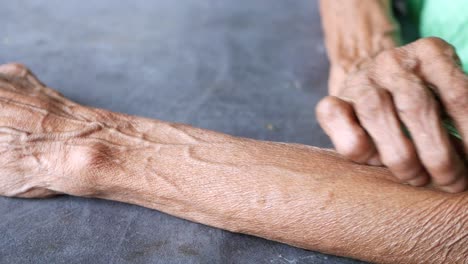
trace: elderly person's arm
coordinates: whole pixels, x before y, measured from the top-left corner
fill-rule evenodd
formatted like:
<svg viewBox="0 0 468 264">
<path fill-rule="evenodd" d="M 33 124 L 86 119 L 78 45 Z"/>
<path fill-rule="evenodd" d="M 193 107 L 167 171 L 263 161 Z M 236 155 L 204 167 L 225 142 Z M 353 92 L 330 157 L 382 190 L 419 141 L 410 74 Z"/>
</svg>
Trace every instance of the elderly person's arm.
<svg viewBox="0 0 468 264">
<path fill-rule="evenodd" d="M 301 145 L 267 142 L 245 139 L 183 125 L 125 115 L 78 105 L 42 84 L 26 69 L 17 65 L 0 66 L 0 195 L 31 198 L 61 194 L 108 199 L 135 204 L 222 229 L 254 235 L 308 249 L 380 263 L 465 263 L 468 258 L 468 193 L 450 194 L 395 183 L 392 176 L 383 168 L 364 166 L 346 161 L 331 151 Z"/>
<path fill-rule="evenodd" d="M 392 17 L 390 0 L 370 0 L 366 1 L 354 0 L 324 0 L 320 2 L 327 48 L 331 64 L 329 87 L 330 96 L 323 99 L 317 106 L 317 117 L 320 123 L 333 142 L 338 152 L 349 159 L 358 163 L 387 166 L 400 181 L 416 186 L 423 186 L 430 182 L 442 190 L 450 192 L 459 192 L 468 188 L 468 181 L 465 160 L 468 150 L 468 77 L 463 73 L 458 56 L 451 45 L 438 38 L 425 38 L 398 48 L 398 26 Z M 447 117 L 442 113 L 447 113 L 454 123 L 464 141 L 452 142 L 457 140 L 451 138 L 442 124 Z M 406 128 L 411 136 L 406 135 Z"/>
</svg>

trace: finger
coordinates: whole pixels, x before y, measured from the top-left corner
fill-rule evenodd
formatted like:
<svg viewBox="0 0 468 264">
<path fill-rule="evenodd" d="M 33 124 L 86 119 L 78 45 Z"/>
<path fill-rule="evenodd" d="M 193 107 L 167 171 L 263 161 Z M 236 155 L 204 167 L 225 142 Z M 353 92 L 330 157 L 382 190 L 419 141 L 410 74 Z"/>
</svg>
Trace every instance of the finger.
<svg viewBox="0 0 468 264">
<path fill-rule="evenodd" d="M 432 86 L 440 97 L 444 108 L 453 120 L 463 139 L 465 154 L 468 153 L 468 77 L 463 72 L 457 60 L 455 49 L 443 40 L 434 38 L 427 40 L 423 44 L 423 48 L 417 49 L 411 46 L 409 48 L 415 51 L 419 58 L 431 58 L 430 62 L 427 60 L 421 62 L 419 69 L 425 81 Z M 435 184 L 441 186 L 442 189 L 452 192 L 457 192 L 465 190 L 468 186 L 468 182 L 466 172 L 455 178 L 444 175 L 434 178 Z"/>
<path fill-rule="evenodd" d="M 388 91 L 384 90 L 374 83 L 369 83 L 367 89 L 361 90 L 361 94 L 355 103 L 355 107 L 359 121 L 370 135 L 373 140 L 380 155 L 382 162 L 390 169 L 393 174 L 403 182 L 407 182 L 414 186 L 422 186 L 427 184 L 429 178 L 418 157 L 415 149 L 411 141 L 404 135 L 400 125 L 400 121 L 396 114 L 391 96 Z"/>
<path fill-rule="evenodd" d="M 367 163 L 371 159 L 372 165 L 380 165 L 379 160 L 374 158 L 377 156 L 376 149 L 368 135 L 360 125 L 355 115 L 352 105 L 345 101 L 333 96 L 328 96 L 320 101 L 317 107 L 317 118 L 320 124 L 333 143 L 338 153 L 355 162 L 362 163 Z"/>
<path fill-rule="evenodd" d="M 466 169 L 463 161 L 460 157 L 451 143 L 449 135 L 443 127 L 438 104 L 430 91 L 423 83 L 420 78 L 413 74 L 411 70 L 402 68 L 394 74 L 379 79 L 379 84 L 389 90 L 392 94 L 399 118 L 401 119 L 409 131 L 419 157 L 427 172 L 429 173 L 436 184 L 445 183 L 444 191 L 457 192 L 461 191 L 459 185 L 451 186 L 466 174 Z M 400 61 L 399 65 L 408 65 L 412 63 L 405 63 Z"/>
</svg>

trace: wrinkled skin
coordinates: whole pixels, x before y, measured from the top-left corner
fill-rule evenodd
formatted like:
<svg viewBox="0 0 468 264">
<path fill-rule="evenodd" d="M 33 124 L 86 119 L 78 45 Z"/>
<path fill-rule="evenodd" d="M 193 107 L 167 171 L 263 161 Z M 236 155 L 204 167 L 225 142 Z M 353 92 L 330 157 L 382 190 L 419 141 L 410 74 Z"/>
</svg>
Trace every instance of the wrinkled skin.
<svg viewBox="0 0 468 264">
<path fill-rule="evenodd" d="M 438 38 L 420 39 L 409 45 L 384 51 L 366 65 L 348 76 L 343 86 L 336 95 L 323 99 L 317 109 L 318 119 L 340 153 L 356 162 L 379 165 L 380 161 L 390 169 L 398 178 L 415 186 L 424 186 L 431 179 L 436 186 L 450 192 L 459 192 L 465 190 L 468 184 L 464 158 L 468 145 L 467 141 L 463 141 L 465 149 L 461 154 L 457 152 L 442 124 L 440 106 L 430 89 L 440 97 L 444 107 L 453 118 L 463 138 L 468 138 L 468 77 L 463 73 L 453 47 Z M 405 124 L 413 137 L 409 139 L 401 128 L 400 120 Z"/>
<path fill-rule="evenodd" d="M 38 81 L 30 71 L 19 64 L 0 65 L 0 195 L 16 197 L 39 198 L 63 194 L 107 199 L 140 205 L 186 219 L 235 232 L 250 234 L 308 249 L 380 263 L 465 263 L 468 258 L 468 197 L 466 193 L 450 194 L 424 188 L 417 188 L 396 183 L 387 169 L 360 165 L 347 161 L 332 151 L 302 145 L 259 141 L 236 137 L 184 125 L 125 115 L 78 105 Z"/>
<path fill-rule="evenodd" d="M 45 86 L 25 66 L 18 64 L 0 65 L 0 164 L 0 195 L 33 198 L 47 197 L 62 193 L 86 195 L 85 189 L 91 185 L 84 176 L 81 167 L 87 165 L 80 159 L 77 149 L 88 148 L 92 145 L 82 138 L 88 133 L 99 130 L 99 126 L 93 123 L 96 113 L 69 100 L 56 91 Z M 78 162 L 69 162 L 73 159 Z"/>
<path fill-rule="evenodd" d="M 47 144 L 47 140 L 30 138 L 31 134 L 59 133 L 66 130 L 66 123 L 55 114 L 62 115 L 61 106 L 68 102 L 61 94 L 46 87 L 28 70 L 23 66 L 18 64 L 0 65 L 0 132 L 1 152 L 0 161 L 1 165 L 0 182 L 0 194 L 8 196 L 29 197 L 44 197 L 56 194 L 53 190 L 48 190 L 49 180 L 57 176 L 57 171 L 64 171 L 56 161 L 57 153 L 63 151 L 61 146 Z"/>
<path fill-rule="evenodd" d="M 468 76 L 463 73 L 460 61 L 453 47 L 443 40 L 435 37 L 423 38 L 404 46 L 398 47 L 398 27 L 391 16 L 391 4 L 385 0 L 355 1 L 329 1 L 323 0 L 321 4 L 328 51 L 331 62 L 329 87 L 330 95 L 322 100 L 317 106 L 317 119 L 340 154 L 357 163 L 388 167 L 399 181 L 416 186 L 424 186 L 429 183 L 446 192 L 462 192 L 468 187 L 468 176 L 465 162 L 468 151 L 468 92 Z M 442 124 L 442 109 L 452 118 L 464 142 L 452 140 Z M 413 137 L 407 137 L 402 127 L 402 122 Z"/>
</svg>

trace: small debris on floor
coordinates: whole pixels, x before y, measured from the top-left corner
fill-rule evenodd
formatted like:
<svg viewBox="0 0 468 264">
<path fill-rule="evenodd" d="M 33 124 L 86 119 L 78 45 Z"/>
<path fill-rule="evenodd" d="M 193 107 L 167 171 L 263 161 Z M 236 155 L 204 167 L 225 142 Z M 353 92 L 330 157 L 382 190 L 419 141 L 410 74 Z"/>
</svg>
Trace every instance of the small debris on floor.
<svg viewBox="0 0 468 264">
<path fill-rule="evenodd" d="M 267 126 L 265 126 L 267 130 L 272 131 L 276 131 L 277 129 L 273 124 L 269 123 L 267 124 L 265 125 Z"/>
</svg>

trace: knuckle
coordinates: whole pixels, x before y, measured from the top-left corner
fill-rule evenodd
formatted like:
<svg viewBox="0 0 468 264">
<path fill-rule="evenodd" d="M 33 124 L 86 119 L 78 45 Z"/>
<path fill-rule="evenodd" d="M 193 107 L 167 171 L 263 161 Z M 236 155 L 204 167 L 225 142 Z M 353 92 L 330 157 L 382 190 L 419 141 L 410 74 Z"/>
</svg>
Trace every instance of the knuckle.
<svg viewBox="0 0 468 264">
<path fill-rule="evenodd" d="M 382 111 L 383 107 L 389 103 L 389 98 L 387 94 L 383 89 L 379 88 L 371 88 L 373 89 L 368 89 L 364 91 L 356 100 L 357 109 L 359 116 L 367 118 L 373 118 L 375 113 Z"/>
<path fill-rule="evenodd" d="M 454 54 L 455 52 L 454 47 L 441 38 L 435 37 L 426 37 L 428 38 L 424 38 L 417 41 L 417 44 L 424 48 L 427 51 L 434 54 L 435 53 L 447 53 Z"/>
<path fill-rule="evenodd" d="M 400 83 L 403 81 L 414 81 L 419 79 L 412 74 L 419 65 L 419 61 L 406 51 L 403 49 L 398 48 L 398 49 L 389 50 L 385 51 L 378 55 L 371 70 L 372 74 L 376 81 L 389 88 L 394 87 L 396 83 Z"/>
<path fill-rule="evenodd" d="M 362 70 L 358 72 L 347 77 L 347 78 L 345 82 L 345 88 L 348 90 L 355 88 L 359 90 L 369 88 L 373 86 L 373 82 L 367 70 Z"/>
<path fill-rule="evenodd" d="M 419 39 L 417 42 L 419 45 L 424 46 L 428 48 L 432 48 L 437 49 L 447 46 L 448 44 L 446 41 L 441 38 L 437 37 L 427 37 L 425 38 Z"/>
<path fill-rule="evenodd" d="M 407 90 L 402 94 L 395 97 L 397 109 L 399 113 L 413 119 L 416 118 L 422 118 L 422 115 L 426 115 L 429 112 L 433 111 L 437 109 L 437 105 L 427 90 L 422 87 L 416 87 Z"/>
<path fill-rule="evenodd" d="M 397 49 L 391 49 L 383 51 L 375 58 L 375 62 L 374 66 L 379 66 L 384 65 L 388 67 L 399 67 L 400 63 L 400 55 Z"/>
<path fill-rule="evenodd" d="M 447 107 L 454 109 L 464 109 L 468 108 L 468 89 L 464 88 L 458 88 L 456 89 L 451 89 L 443 92 L 447 93 L 445 95 L 445 96 L 447 104 Z"/>
</svg>

